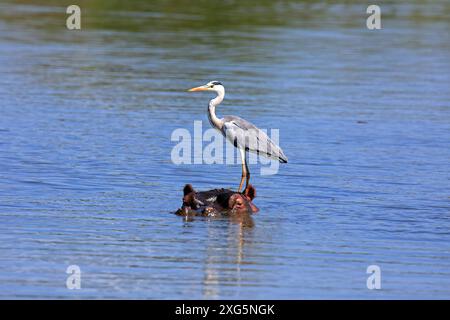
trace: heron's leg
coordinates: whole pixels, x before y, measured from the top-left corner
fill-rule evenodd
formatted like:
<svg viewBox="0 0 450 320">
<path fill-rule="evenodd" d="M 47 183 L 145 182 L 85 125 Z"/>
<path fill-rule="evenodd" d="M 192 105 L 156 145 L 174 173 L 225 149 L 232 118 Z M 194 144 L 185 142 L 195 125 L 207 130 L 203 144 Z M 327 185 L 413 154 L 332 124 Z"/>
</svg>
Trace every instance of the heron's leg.
<svg viewBox="0 0 450 320">
<path fill-rule="evenodd" d="M 247 161 L 245 161 L 246 175 L 246 185 L 244 190 L 246 190 L 249 184 L 250 177 L 250 173 L 247 163 Z"/>
<path fill-rule="evenodd" d="M 245 150 L 239 148 L 240 154 L 241 155 L 242 171 L 241 179 L 239 187 L 237 191 L 240 192 L 242 188 L 244 180 L 247 176 L 247 167 L 245 154 Z"/>
</svg>

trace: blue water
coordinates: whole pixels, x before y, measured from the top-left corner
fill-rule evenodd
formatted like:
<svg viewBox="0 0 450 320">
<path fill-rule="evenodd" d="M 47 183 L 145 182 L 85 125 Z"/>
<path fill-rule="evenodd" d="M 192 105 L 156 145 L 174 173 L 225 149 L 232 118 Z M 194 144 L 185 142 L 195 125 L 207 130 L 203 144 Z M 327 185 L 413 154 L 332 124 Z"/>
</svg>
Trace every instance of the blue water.
<svg viewBox="0 0 450 320">
<path fill-rule="evenodd" d="M 196 5 L 185 10 L 176 0 L 172 6 L 135 0 L 129 8 L 88 6 L 82 31 L 65 30 L 65 8 L 55 1 L 7 1 L 0 4 L 0 298 L 65 298 L 254 299 L 353 299 L 450 298 L 450 41 L 449 2 L 443 1 L 423 4 L 419 1 L 408 5 L 389 2 L 382 6 L 383 30 L 369 31 L 365 26 L 365 4 L 299 3 L 277 4 L 262 2 L 260 8 L 225 7 L 216 19 Z M 253 217 L 254 227 L 226 219 L 188 221 L 172 214 L 181 204 L 182 188 L 188 182 L 200 191 L 218 187 L 236 188 L 240 179 L 240 165 L 174 165 L 171 160 L 171 133 L 178 128 L 193 129 L 194 120 L 202 120 L 205 129 L 209 127 L 205 110 L 210 94 L 188 94 L 185 89 L 219 79 L 228 92 L 217 113 L 238 115 L 264 128 L 280 128 L 280 144 L 290 161 L 276 175 L 260 176 L 260 165 L 251 165 L 252 181 L 258 192 L 254 203 L 262 210 Z M 81 290 L 66 289 L 66 267 L 77 264 L 81 270 Z M 366 286 L 368 265 L 378 265 L 381 270 L 381 290 L 369 290 Z"/>
</svg>

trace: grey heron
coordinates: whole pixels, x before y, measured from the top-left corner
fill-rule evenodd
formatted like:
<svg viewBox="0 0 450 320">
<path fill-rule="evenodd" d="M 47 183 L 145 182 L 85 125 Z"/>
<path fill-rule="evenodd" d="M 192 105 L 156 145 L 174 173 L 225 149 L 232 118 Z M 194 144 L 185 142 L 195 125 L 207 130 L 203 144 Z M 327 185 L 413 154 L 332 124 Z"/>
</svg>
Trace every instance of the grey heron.
<svg viewBox="0 0 450 320">
<path fill-rule="evenodd" d="M 275 144 L 267 135 L 265 132 L 259 129 L 251 123 L 239 117 L 230 115 L 222 118 L 218 118 L 215 111 L 217 106 L 223 101 L 225 94 L 225 88 L 219 81 L 211 81 L 204 85 L 189 89 L 190 92 L 199 91 L 213 91 L 217 93 L 216 97 L 210 100 L 208 107 L 208 117 L 212 126 L 221 132 L 223 136 L 227 139 L 239 150 L 242 163 L 242 172 L 240 184 L 238 190 L 240 193 L 245 178 L 247 189 L 250 178 L 250 172 L 248 168 L 246 157 L 246 151 L 252 152 L 264 156 L 268 158 L 277 160 L 282 163 L 287 163 L 287 158 L 280 147 Z"/>
</svg>

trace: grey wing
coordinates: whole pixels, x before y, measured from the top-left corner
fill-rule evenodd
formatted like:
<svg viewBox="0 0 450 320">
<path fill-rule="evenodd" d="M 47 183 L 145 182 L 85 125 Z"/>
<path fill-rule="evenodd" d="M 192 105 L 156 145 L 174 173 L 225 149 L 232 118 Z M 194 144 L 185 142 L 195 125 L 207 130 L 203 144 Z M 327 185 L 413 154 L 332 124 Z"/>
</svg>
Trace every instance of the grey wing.
<svg viewBox="0 0 450 320">
<path fill-rule="evenodd" d="M 263 130 L 261 130 L 251 123 L 237 116 L 226 116 L 222 119 L 223 123 L 222 132 L 227 139 L 235 146 L 260 155 L 286 163 L 288 160 L 281 148 L 272 141 Z"/>
</svg>

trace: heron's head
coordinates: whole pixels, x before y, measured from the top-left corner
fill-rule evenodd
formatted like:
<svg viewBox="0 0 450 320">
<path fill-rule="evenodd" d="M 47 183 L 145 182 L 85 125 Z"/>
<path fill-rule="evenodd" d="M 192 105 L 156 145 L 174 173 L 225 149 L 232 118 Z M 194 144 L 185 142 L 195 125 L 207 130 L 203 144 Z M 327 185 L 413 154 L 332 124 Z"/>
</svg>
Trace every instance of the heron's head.
<svg viewBox="0 0 450 320">
<path fill-rule="evenodd" d="M 222 84 L 218 81 L 211 81 L 204 85 L 197 87 L 192 88 L 188 90 L 189 92 L 202 91 L 214 91 L 218 93 L 218 94 L 223 93 L 224 93 L 224 88 Z"/>
</svg>

